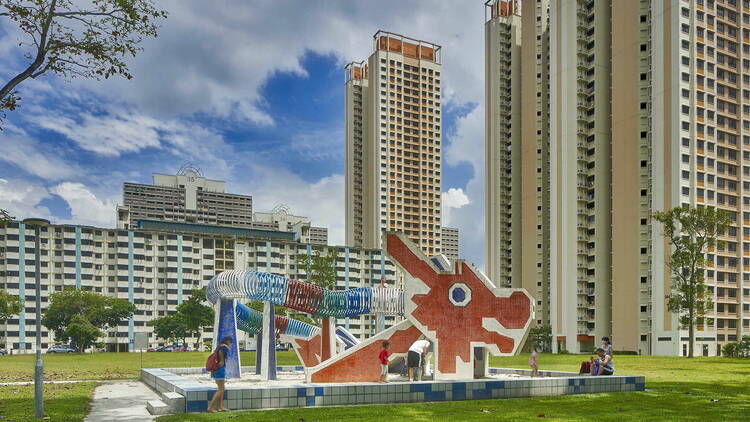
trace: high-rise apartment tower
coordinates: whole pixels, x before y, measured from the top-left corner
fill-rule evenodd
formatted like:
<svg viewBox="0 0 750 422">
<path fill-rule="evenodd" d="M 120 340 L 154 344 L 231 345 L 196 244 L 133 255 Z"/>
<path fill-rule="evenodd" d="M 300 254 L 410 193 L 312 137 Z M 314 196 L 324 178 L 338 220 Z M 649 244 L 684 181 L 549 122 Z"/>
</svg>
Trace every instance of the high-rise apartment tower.
<svg viewBox="0 0 750 422">
<path fill-rule="evenodd" d="M 191 166 L 185 166 L 176 175 L 152 174 L 153 184 L 149 185 L 127 182 L 123 184 L 123 206 L 117 206 L 117 228 L 133 229 L 137 227 L 137 221 L 142 219 L 242 227 L 251 227 L 253 217 L 251 196 L 225 193 L 225 181 L 212 180 L 204 177 L 199 169 Z"/>
<path fill-rule="evenodd" d="M 687 332 L 667 306 L 672 277 L 664 260 L 672 253 L 652 213 L 683 205 L 718 207 L 730 213 L 734 223 L 721 237 L 722 245 L 706 252 L 709 265 L 705 275 L 715 304 L 706 324 L 697 327 L 696 347 L 698 354 L 717 355 L 722 345 L 750 333 L 750 193 L 750 140 L 750 2 L 737 0 L 653 1 L 546 0 L 524 1 L 521 15 L 520 106 L 513 79 L 502 86 L 502 70 L 495 57 L 510 51 L 511 69 L 516 67 L 513 24 L 519 20 L 506 11 L 509 3 L 517 14 L 519 1 L 488 1 L 491 12 L 487 23 L 488 157 L 495 154 L 488 166 L 488 227 L 496 227 L 489 235 L 488 268 L 494 278 L 500 273 L 533 292 L 543 313 L 536 323 L 552 325 L 554 350 L 587 351 L 604 336 L 611 336 L 615 349 L 649 354 L 672 355 L 685 354 L 688 344 Z M 520 192 L 520 224 L 515 221 L 515 193 Z M 521 139 L 518 149 L 516 134 L 516 113 L 520 113 Z M 521 259 L 515 257 L 519 248 L 515 230 L 520 230 Z M 510 124 L 510 134 L 502 133 L 503 124 Z M 509 99 L 510 112 L 500 112 Z M 511 196 L 501 203 L 500 192 Z M 510 203 L 510 216 L 502 214 Z"/>
<path fill-rule="evenodd" d="M 374 51 L 366 62 L 353 62 L 346 66 L 346 245 L 359 247 L 380 246 L 382 231 L 391 230 L 402 232 L 430 255 L 441 252 L 440 228 L 441 224 L 441 77 L 440 46 L 427 42 L 380 30 L 373 37 Z"/>
<path fill-rule="evenodd" d="M 522 3 L 517 0 L 490 0 L 485 3 L 485 102 L 486 112 L 485 173 L 486 263 L 489 277 L 497 283 L 525 288 L 536 297 L 536 325 L 550 325 L 549 189 L 549 50 L 549 1 L 527 1 Z"/>
</svg>

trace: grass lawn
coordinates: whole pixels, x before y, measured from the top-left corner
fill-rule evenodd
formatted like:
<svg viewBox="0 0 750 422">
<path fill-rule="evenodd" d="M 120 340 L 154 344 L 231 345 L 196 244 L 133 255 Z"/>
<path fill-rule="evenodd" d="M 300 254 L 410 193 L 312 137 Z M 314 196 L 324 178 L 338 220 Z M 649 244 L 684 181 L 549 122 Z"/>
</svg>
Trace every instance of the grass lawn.
<svg viewBox="0 0 750 422">
<path fill-rule="evenodd" d="M 691 360 L 675 357 L 615 356 L 616 370 L 621 374 L 646 375 L 646 392 L 640 392 L 516 399 L 508 399 L 435 403 L 382 405 L 233 412 L 222 414 L 194 414 L 159 417 L 158 422 L 189 421 L 298 421 L 302 422 L 329 421 L 451 421 L 538 420 L 542 418 L 564 421 L 604 420 L 609 421 L 722 421 L 749 420 L 750 410 L 750 360 L 720 358 L 695 358 Z M 540 369 L 576 371 L 585 356 L 567 355 L 541 355 Z M 523 368 L 527 365 L 527 355 L 509 358 L 493 358 L 491 366 Z"/>
<path fill-rule="evenodd" d="M 750 411 L 750 359 L 657 357 L 620 355 L 615 357 L 617 374 L 646 375 L 646 392 L 641 392 L 535 398 L 432 403 L 315 408 L 236 412 L 225 414 L 195 414 L 160 417 L 159 422 L 182 421 L 292 421 L 296 422 L 331 421 L 451 421 L 538 420 L 542 414 L 546 418 L 564 421 L 583 421 L 596 419 L 610 421 L 630 420 L 659 421 L 672 420 L 715 421 L 749 420 Z M 141 366 L 140 354 L 103 353 L 94 355 L 45 355 L 46 379 L 131 379 L 137 377 Z M 77 421 L 82 418 L 88 405 L 95 383 L 46 385 L 46 411 L 51 420 Z M 0 387 L 0 422 L 5 420 L 20 421 L 30 420 L 33 412 L 33 386 L 23 387 Z M 143 353 L 143 367 L 203 366 L 207 353 L 198 352 L 177 353 Z M 0 356 L 0 382 L 32 380 L 34 355 Z M 539 360 L 541 369 L 576 371 L 585 356 L 543 354 Z M 492 359 L 491 366 L 523 368 L 527 366 L 527 354 L 516 357 Z M 298 364 L 294 352 L 279 352 L 278 359 L 280 365 Z M 254 352 L 243 352 L 242 358 L 246 365 L 254 364 Z"/>
<path fill-rule="evenodd" d="M 87 412 L 93 391 L 96 385 L 95 381 L 84 383 L 58 384 L 45 384 L 45 415 L 49 421 L 67 421 L 74 422 L 83 420 Z M 12 421 L 16 422 L 33 421 L 39 421 L 34 416 L 34 388 L 32 384 L 28 386 L 0 386 L 0 421 Z M 1 365 L 5 361 L 0 361 Z"/>
<path fill-rule="evenodd" d="M 100 353 L 98 354 L 47 354 L 43 355 L 46 380 L 89 380 L 112 379 L 133 379 L 138 377 L 141 366 L 141 353 Z M 154 353 L 143 353 L 143 367 L 149 368 L 158 367 L 201 367 L 205 365 L 205 361 L 208 356 L 208 352 L 158 352 Z M 27 355 L 0 356 L 0 382 L 33 381 L 34 363 L 35 357 L 32 353 Z M 277 359 L 279 365 L 298 365 L 298 359 L 292 350 L 287 352 L 278 352 Z M 255 361 L 255 352 L 241 352 L 241 359 L 244 365 L 254 366 Z"/>
</svg>

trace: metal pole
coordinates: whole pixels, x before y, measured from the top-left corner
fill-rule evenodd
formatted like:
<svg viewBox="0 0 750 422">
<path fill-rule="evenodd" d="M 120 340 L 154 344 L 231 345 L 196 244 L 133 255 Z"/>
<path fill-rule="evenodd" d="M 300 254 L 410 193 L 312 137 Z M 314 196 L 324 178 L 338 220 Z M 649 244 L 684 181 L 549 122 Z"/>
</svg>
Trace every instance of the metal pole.
<svg viewBox="0 0 750 422">
<path fill-rule="evenodd" d="M 36 225 L 35 230 L 36 239 L 35 258 L 35 272 L 36 294 L 35 300 L 36 304 L 36 352 L 35 375 L 35 416 L 40 419 L 44 417 L 43 389 L 43 366 L 41 350 L 41 270 L 40 266 L 41 256 L 40 250 L 41 246 L 40 237 L 40 225 Z"/>
</svg>

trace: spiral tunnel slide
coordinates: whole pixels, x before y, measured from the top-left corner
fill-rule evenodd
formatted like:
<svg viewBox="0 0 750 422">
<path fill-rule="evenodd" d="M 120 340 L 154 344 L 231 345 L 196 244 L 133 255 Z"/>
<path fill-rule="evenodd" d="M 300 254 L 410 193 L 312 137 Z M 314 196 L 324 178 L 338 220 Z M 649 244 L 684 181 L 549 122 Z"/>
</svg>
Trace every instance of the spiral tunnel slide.
<svg viewBox="0 0 750 422">
<path fill-rule="evenodd" d="M 330 290 L 311 284 L 264 272 L 243 270 L 221 272 L 210 281 L 207 291 L 207 298 L 213 303 L 229 299 L 247 299 L 265 301 L 315 316 L 337 318 L 351 317 L 363 314 L 380 314 L 403 315 L 404 303 L 403 290 L 392 288 L 367 287 L 344 290 Z M 321 362 L 321 329 L 301 321 L 283 316 L 274 316 L 274 324 L 277 337 L 286 336 L 303 364 L 307 367 L 315 366 Z M 237 328 L 251 334 L 258 334 L 262 328 L 263 313 L 252 309 L 238 302 L 236 308 Z M 346 349 L 356 345 L 358 340 L 342 327 L 336 327 L 335 334 L 338 342 Z"/>
</svg>

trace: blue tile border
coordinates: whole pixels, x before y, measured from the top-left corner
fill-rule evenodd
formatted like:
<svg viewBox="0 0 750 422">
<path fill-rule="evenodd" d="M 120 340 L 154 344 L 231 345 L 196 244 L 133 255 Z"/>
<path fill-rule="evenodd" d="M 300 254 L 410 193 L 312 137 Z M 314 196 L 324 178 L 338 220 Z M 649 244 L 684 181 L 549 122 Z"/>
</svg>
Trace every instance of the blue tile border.
<svg viewBox="0 0 750 422">
<path fill-rule="evenodd" d="M 641 376 L 621 376 L 593 377 L 570 373 L 551 371 L 540 371 L 541 377 L 533 379 L 515 379 L 499 380 L 487 379 L 452 381 L 426 381 L 414 383 L 343 383 L 286 385 L 258 387 L 244 387 L 228 386 L 224 398 L 226 405 L 231 409 L 259 409 L 389 403 L 428 402 L 547 396 L 609 392 L 645 391 L 645 378 Z M 202 368 L 146 368 L 141 370 L 141 380 L 159 393 L 176 392 L 184 396 L 184 400 L 178 402 L 180 407 L 184 404 L 183 412 L 203 412 L 216 389 L 182 376 L 188 374 L 201 374 Z M 489 368 L 489 374 L 515 374 L 528 376 L 531 372 L 527 370 L 504 368 Z M 279 371 L 299 371 L 304 368 L 300 366 L 280 366 Z M 243 371 L 252 372 L 254 367 L 243 367 Z"/>
</svg>

